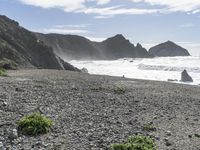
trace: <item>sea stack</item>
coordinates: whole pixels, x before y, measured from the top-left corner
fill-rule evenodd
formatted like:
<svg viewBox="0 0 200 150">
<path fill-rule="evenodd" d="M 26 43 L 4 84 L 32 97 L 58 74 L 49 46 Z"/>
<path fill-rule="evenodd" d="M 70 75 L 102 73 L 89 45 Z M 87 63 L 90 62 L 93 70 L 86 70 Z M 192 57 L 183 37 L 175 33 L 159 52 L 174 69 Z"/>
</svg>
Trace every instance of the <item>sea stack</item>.
<svg viewBox="0 0 200 150">
<path fill-rule="evenodd" d="M 149 54 L 160 57 L 168 57 L 183 56 L 190 56 L 190 53 L 184 48 L 183 48 L 180 46 L 171 41 L 166 41 L 168 42 L 162 43 L 160 44 L 151 48 L 150 47 Z"/>
<path fill-rule="evenodd" d="M 184 70 L 181 74 L 181 81 L 184 82 L 193 82 L 193 81 L 192 77 L 188 74 L 186 70 Z"/>
</svg>

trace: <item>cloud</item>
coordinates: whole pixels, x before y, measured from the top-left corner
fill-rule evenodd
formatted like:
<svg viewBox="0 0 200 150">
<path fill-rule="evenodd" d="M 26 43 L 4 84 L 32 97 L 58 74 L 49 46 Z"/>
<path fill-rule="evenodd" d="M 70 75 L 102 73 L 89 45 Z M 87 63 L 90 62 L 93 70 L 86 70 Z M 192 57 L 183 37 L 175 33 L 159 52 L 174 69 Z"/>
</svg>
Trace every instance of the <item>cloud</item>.
<svg viewBox="0 0 200 150">
<path fill-rule="evenodd" d="M 89 31 L 85 29 L 85 28 L 89 26 L 91 24 L 82 24 L 78 25 L 56 25 L 51 28 L 46 28 L 36 32 L 51 33 L 67 34 L 85 34 L 90 33 Z"/>
<path fill-rule="evenodd" d="M 187 24 L 182 24 L 177 27 L 184 28 L 190 28 L 196 26 L 194 24 L 190 23 L 185 23 Z"/>
<path fill-rule="evenodd" d="M 108 38 L 100 37 L 91 37 L 87 36 L 85 37 L 91 40 L 91 41 L 100 42 L 104 41 L 104 40 Z"/>
<path fill-rule="evenodd" d="M 175 11 L 184 12 L 188 12 L 198 10 L 200 7 L 200 1 L 198 0 L 131 0 L 131 1 L 139 3 L 137 2 L 143 2 L 147 3 L 151 5 L 156 5 L 165 6 L 166 10 L 172 12 L 177 12 Z"/>
<path fill-rule="evenodd" d="M 74 25 L 56 25 L 53 27 L 60 28 L 85 28 L 91 25 L 92 24 L 76 24 Z"/>
<path fill-rule="evenodd" d="M 66 11 L 75 11 L 81 9 L 82 9 L 86 6 L 83 4 L 87 1 L 85 0 L 18 0 L 27 5 L 31 5 L 44 8 L 57 8 L 64 9 Z"/>
<path fill-rule="evenodd" d="M 97 4 L 101 5 L 109 3 L 111 0 L 88 0 L 91 1 L 96 1 L 97 3 Z"/>
<path fill-rule="evenodd" d="M 66 12 L 81 13 L 88 14 L 92 14 L 98 19 L 107 18 L 112 17 L 118 15 L 126 15 L 124 14 L 133 15 L 148 14 L 161 13 L 182 12 L 193 14 L 198 13 L 200 12 L 200 0 L 125 0 L 133 3 L 146 3 L 147 8 L 142 8 L 123 6 L 116 6 L 110 1 L 114 1 L 115 0 L 17 0 L 24 4 L 29 5 L 31 5 L 44 8 L 58 8 L 63 10 Z M 106 6 L 107 3 L 110 3 L 114 5 L 114 6 Z M 87 4 L 90 2 L 94 2 L 94 4 L 90 5 Z M 147 7 L 151 5 L 151 8 Z M 159 8 L 156 6 L 160 6 Z"/>
</svg>

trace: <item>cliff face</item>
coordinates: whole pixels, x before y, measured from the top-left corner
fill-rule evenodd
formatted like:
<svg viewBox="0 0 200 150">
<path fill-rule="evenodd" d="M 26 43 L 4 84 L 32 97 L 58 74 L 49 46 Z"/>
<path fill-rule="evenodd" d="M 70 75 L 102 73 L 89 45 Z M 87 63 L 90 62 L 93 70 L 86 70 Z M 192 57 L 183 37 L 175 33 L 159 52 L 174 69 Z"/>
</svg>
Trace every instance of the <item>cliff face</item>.
<svg viewBox="0 0 200 150">
<path fill-rule="evenodd" d="M 56 54 L 64 59 L 105 59 L 109 60 L 127 57 L 135 58 L 138 57 L 142 58 L 145 57 L 150 57 L 150 56 L 146 50 L 139 43 L 136 47 L 121 35 L 117 35 L 106 40 L 102 42 L 93 42 L 83 37 L 72 35 L 49 34 L 47 34 L 35 33 L 38 38 L 42 41 L 49 46 L 51 46 Z"/>
<path fill-rule="evenodd" d="M 185 49 L 170 41 L 167 41 L 167 42 L 160 44 L 151 48 L 150 47 L 149 53 L 155 56 L 164 57 L 182 56 L 190 56 L 189 52 Z"/>
<path fill-rule="evenodd" d="M 83 37 L 74 35 L 70 35 L 54 34 L 47 34 L 35 33 L 37 37 L 47 45 L 53 48 L 55 54 L 56 54 L 64 59 L 77 59 L 75 60 L 84 59 L 96 59 L 101 58 L 101 53 L 100 51 L 93 42 Z"/>
<path fill-rule="evenodd" d="M 76 68 L 75 68 L 69 64 L 64 62 L 63 60 L 54 54 L 52 49 L 46 45 L 40 40 L 36 38 L 35 34 L 32 33 L 22 27 L 16 22 L 10 19 L 5 16 L 0 16 L 0 58 L 1 64 L 5 63 L 9 63 L 14 66 L 18 68 L 33 68 L 54 69 L 59 69 L 76 70 Z"/>
<path fill-rule="evenodd" d="M 149 57 L 149 55 L 147 51 L 139 44 L 135 47 L 130 41 L 126 39 L 121 35 L 120 34 L 106 40 L 101 43 L 99 43 L 100 49 L 102 49 L 102 50 L 107 57 L 107 59 L 115 59 L 127 57 L 132 58 L 142 58 Z"/>
</svg>

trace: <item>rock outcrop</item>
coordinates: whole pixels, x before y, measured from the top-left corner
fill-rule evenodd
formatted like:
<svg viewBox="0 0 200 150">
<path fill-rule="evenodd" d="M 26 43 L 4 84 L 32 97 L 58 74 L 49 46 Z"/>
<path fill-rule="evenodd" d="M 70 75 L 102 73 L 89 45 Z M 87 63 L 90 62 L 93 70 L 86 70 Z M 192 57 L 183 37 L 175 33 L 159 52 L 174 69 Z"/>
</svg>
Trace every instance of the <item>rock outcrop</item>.
<svg viewBox="0 0 200 150">
<path fill-rule="evenodd" d="M 182 56 L 190 56 L 189 52 L 185 49 L 179 46 L 173 42 L 169 41 L 168 41 L 164 43 L 162 43 L 160 44 L 151 48 L 150 47 L 149 54 L 160 57 L 167 57 Z"/>
<path fill-rule="evenodd" d="M 7 66 L 12 69 L 13 68 L 32 68 L 53 69 L 59 69 L 74 70 L 78 71 L 78 69 L 69 64 L 65 62 L 60 58 L 54 54 L 52 48 L 51 48 L 46 45 L 40 40 L 31 32 L 27 30 L 20 26 L 17 22 L 10 19 L 5 16 L 0 16 L 0 64 L 2 67 L 6 65 Z"/>
<path fill-rule="evenodd" d="M 186 70 L 184 70 L 181 74 L 181 81 L 184 82 L 193 82 L 193 81 L 192 77 L 188 74 Z"/>
<path fill-rule="evenodd" d="M 69 60 L 74 59 L 78 60 L 83 59 L 87 60 L 88 59 L 92 60 L 101 59 L 111 60 L 116 59 L 127 57 L 132 58 L 143 58 L 150 57 L 150 56 L 146 49 L 144 48 L 139 44 L 136 46 L 129 42 L 129 40 L 125 39 L 123 35 L 119 34 L 113 37 L 107 39 L 102 42 L 94 42 L 87 39 L 83 37 L 74 35 L 69 35 L 51 34 L 47 34 L 35 33 L 37 37 L 47 45 L 52 47 L 55 53 L 59 56 L 64 59 L 68 59 Z"/>
<path fill-rule="evenodd" d="M 100 45 L 98 45 L 103 52 L 106 57 L 106 59 L 111 59 L 126 58 L 145 58 L 150 57 L 150 56 L 145 48 L 144 48 L 139 44 L 136 45 L 138 46 L 134 46 L 129 40 L 127 40 L 123 35 L 119 34 L 113 37 L 109 38 L 106 40 L 100 43 L 97 43 Z"/>
</svg>

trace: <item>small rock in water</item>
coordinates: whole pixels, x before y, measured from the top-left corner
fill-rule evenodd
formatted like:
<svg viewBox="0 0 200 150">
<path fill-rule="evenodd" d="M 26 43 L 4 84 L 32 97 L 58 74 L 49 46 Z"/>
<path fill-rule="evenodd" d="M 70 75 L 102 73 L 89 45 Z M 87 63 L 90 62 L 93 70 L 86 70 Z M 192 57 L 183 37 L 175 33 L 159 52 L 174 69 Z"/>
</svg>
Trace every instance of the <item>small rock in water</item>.
<svg viewBox="0 0 200 150">
<path fill-rule="evenodd" d="M 83 68 L 80 70 L 84 73 L 88 73 L 90 72 L 86 69 L 88 68 Z"/>
<path fill-rule="evenodd" d="M 169 82 L 177 82 L 179 80 L 175 79 L 168 79 Z"/>
<path fill-rule="evenodd" d="M 186 70 L 184 70 L 181 74 L 181 81 L 184 82 L 193 82 L 193 81 L 192 77 L 188 74 Z"/>
</svg>

